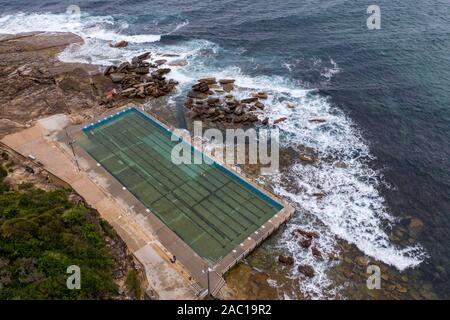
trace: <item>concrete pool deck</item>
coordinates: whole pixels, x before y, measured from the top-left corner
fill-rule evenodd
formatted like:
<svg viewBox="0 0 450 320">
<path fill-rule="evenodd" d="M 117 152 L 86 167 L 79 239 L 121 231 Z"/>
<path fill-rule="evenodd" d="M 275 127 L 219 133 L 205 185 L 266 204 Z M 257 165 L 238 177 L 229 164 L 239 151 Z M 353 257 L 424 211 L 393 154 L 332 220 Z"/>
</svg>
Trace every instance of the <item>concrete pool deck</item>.
<svg viewBox="0 0 450 320">
<path fill-rule="evenodd" d="M 31 155 L 42 164 L 44 168 L 70 185 L 112 225 L 123 239 L 140 262 L 145 266 L 149 283 L 162 299 L 192 299 L 204 295 L 207 287 L 214 296 L 224 284 L 223 275 L 262 242 L 293 214 L 294 210 L 259 186 L 246 179 L 246 182 L 278 203 L 282 204 L 284 208 L 269 219 L 257 230 L 225 256 L 211 266 L 138 200 L 132 193 L 127 190 L 106 170 L 101 166 L 82 148 L 73 140 L 83 126 L 72 126 L 60 131 L 50 132 L 39 123 L 34 127 L 4 138 L 2 142 L 25 157 Z M 117 112 L 114 110 L 90 122 L 96 122 Z M 176 263 L 171 263 L 170 259 L 176 255 Z M 224 163 L 219 164 L 231 171 Z M 164 125 L 167 130 L 172 130 Z"/>
</svg>

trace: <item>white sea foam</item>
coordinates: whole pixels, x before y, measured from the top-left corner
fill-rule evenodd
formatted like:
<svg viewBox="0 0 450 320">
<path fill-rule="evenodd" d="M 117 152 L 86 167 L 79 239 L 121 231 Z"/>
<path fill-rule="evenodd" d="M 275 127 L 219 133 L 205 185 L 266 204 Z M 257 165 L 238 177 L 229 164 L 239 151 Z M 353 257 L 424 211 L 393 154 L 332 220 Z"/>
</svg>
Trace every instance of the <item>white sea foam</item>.
<svg viewBox="0 0 450 320">
<path fill-rule="evenodd" d="M 174 67 L 169 75 L 179 81 L 181 89 L 186 89 L 198 78 L 208 76 L 236 79 L 237 97 L 247 97 L 252 91 L 267 91 L 270 95 L 266 103 L 266 114 L 272 121 L 284 115 L 288 120 L 278 124 L 283 133 L 281 142 L 283 147 L 295 148 L 302 145 L 314 148 L 320 155 L 318 162 L 312 165 L 305 165 L 296 160 L 284 173 L 269 177 L 276 193 L 288 200 L 299 212 L 289 223 L 278 246 L 288 249 L 294 256 L 296 264 L 305 263 L 313 265 L 317 275 L 311 279 L 302 279 L 301 287 L 305 294 L 313 298 L 335 297 L 340 288 L 333 285 L 327 275 L 327 270 L 337 262 L 320 261 L 313 257 L 310 251 L 301 249 L 291 234 L 293 230 L 300 227 L 309 230 L 317 230 L 321 235 L 316 244 L 324 254 L 335 251 L 338 238 L 353 244 L 366 254 L 400 270 L 417 266 L 424 258 L 423 250 L 419 246 L 402 248 L 391 243 L 386 232 L 396 221 L 389 212 L 379 192 L 380 184 L 379 173 L 370 168 L 366 162 L 371 158 L 369 149 L 352 122 L 326 99 L 313 90 L 304 89 L 301 83 L 278 76 L 247 76 L 238 67 L 216 68 L 211 62 L 221 49 L 215 44 L 205 40 L 193 40 L 174 45 L 161 45 L 159 35 L 127 35 L 123 32 L 129 25 L 116 22 L 110 17 L 84 16 L 79 23 L 69 19 L 65 15 L 43 14 L 20 14 L 0 17 L 0 33 L 13 33 L 35 31 L 68 31 L 80 35 L 87 43 L 69 47 L 61 54 L 60 59 L 67 62 L 85 62 L 105 65 L 129 59 L 135 55 L 150 50 L 160 55 L 170 52 L 180 56 L 168 60 L 185 59 L 190 63 L 184 67 Z M 128 47 L 120 50 L 108 47 L 106 42 L 124 40 L 131 42 Z M 329 79 L 341 69 L 331 60 L 332 67 L 325 70 L 322 77 Z M 326 195 L 319 201 L 311 194 L 321 191 Z M 334 165 L 338 161 L 346 162 L 348 168 L 338 168 Z M 312 118 L 325 119 L 325 123 L 310 122 Z M 294 267 L 292 277 L 301 277 Z M 287 101 L 295 104 L 296 108 L 288 108 Z M 290 298 L 294 293 L 284 294 L 284 298 Z M 177 30 L 187 24 L 180 24 Z"/>
<path fill-rule="evenodd" d="M 130 35 L 125 32 L 128 27 L 126 22 L 115 21 L 111 16 L 97 16 L 83 15 L 78 19 L 66 14 L 38 13 L 30 14 L 20 13 L 13 15 L 5 15 L 0 18 L 0 33 L 8 33 L 13 34 L 33 31 L 52 32 L 70 32 L 79 35 L 86 42 L 82 45 L 72 45 L 60 55 L 60 59 L 65 62 L 94 63 L 92 64 L 106 65 L 116 61 L 130 58 L 135 54 L 142 51 L 145 45 L 160 41 L 161 35 L 146 34 Z M 130 46 L 122 50 L 111 48 L 107 44 L 111 42 L 115 42 L 123 40 L 130 42 Z"/>
<path fill-rule="evenodd" d="M 313 90 L 301 89 L 301 84 L 281 77 L 271 76 L 251 77 L 244 74 L 236 66 L 221 70 L 199 70 L 188 73 L 190 82 L 202 76 L 212 75 L 235 78 L 239 91 L 235 94 L 238 98 L 247 97 L 252 91 L 259 90 L 267 91 L 271 94 L 266 102 L 266 115 L 272 120 L 287 116 L 287 120 L 278 124 L 279 128 L 283 131 L 282 146 L 288 148 L 306 146 L 314 148 L 320 155 L 318 162 L 312 165 L 306 165 L 296 161 L 287 171 L 269 178 L 276 194 L 286 199 L 297 209 L 298 215 L 290 221 L 279 245 L 293 253 L 297 264 L 312 264 L 317 274 L 313 279 L 302 279 L 301 284 L 302 291 L 311 298 L 332 298 L 339 294 L 340 287 L 336 287 L 328 278 L 326 272 L 337 262 L 321 261 L 312 256 L 311 251 L 301 249 L 292 234 L 293 230 L 299 227 L 309 230 L 317 230 L 322 235 L 317 241 L 317 245 L 324 255 L 336 251 L 337 239 L 342 239 L 357 246 L 365 254 L 394 267 L 401 271 L 414 267 L 421 263 L 425 256 L 422 248 L 418 246 L 403 248 L 393 244 L 389 239 L 387 233 L 395 222 L 395 218 L 388 211 L 378 190 L 382 187 L 380 173 L 372 169 L 367 162 L 373 158 L 368 147 L 349 118 L 336 108 L 326 99 Z M 345 162 L 349 168 L 336 168 L 336 162 Z M 324 197 L 320 201 L 312 195 L 319 192 L 324 193 Z M 320 123 L 308 121 L 316 118 L 325 119 L 326 123 Z M 295 108 L 288 108 L 286 101 L 294 103 Z M 292 276 L 296 277 L 300 276 L 294 267 Z"/>
</svg>

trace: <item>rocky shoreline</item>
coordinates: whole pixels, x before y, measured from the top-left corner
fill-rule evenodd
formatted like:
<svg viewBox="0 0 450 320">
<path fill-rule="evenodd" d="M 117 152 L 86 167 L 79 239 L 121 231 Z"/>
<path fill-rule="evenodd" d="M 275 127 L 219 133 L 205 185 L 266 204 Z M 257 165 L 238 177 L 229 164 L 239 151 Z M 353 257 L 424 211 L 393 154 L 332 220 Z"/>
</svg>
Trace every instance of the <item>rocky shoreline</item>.
<svg viewBox="0 0 450 320">
<path fill-rule="evenodd" d="M 83 39 L 76 35 L 69 33 L 54 33 L 33 32 L 24 34 L 8 35 L 0 35 L 0 94 L 2 101 L 0 108 L 0 137 L 30 127 L 40 118 L 60 113 L 68 114 L 74 124 L 80 124 L 104 112 L 109 108 L 118 107 L 131 102 L 141 102 L 148 98 L 155 98 L 163 96 L 173 91 L 177 83 L 164 77 L 171 70 L 167 68 L 160 68 L 161 61 L 147 62 L 150 58 L 150 52 L 134 58 L 131 62 L 125 62 L 117 66 L 110 66 L 104 72 L 97 66 L 86 64 L 61 62 L 58 58 L 59 54 L 71 44 L 83 44 Z"/>
<path fill-rule="evenodd" d="M 187 94 L 184 106 L 189 110 L 191 118 L 215 123 L 235 125 L 237 126 L 255 124 L 267 125 L 270 120 L 266 117 L 261 120 L 265 106 L 262 101 L 268 98 L 267 92 L 256 92 L 250 97 L 242 99 L 238 99 L 231 93 L 235 88 L 235 79 L 221 79 L 217 80 L 213 77 L 199 79 L 198 81 Z"/>
</svg>

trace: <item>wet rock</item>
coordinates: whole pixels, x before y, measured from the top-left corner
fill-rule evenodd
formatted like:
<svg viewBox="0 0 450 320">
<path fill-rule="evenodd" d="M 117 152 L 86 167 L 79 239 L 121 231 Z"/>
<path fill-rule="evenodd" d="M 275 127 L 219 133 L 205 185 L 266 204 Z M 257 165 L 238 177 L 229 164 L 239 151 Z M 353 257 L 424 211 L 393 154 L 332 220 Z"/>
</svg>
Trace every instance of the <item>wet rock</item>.
<svg viewBox="0 0 450 320">
<path fill-rule="evenodd" d="M 120 41 L 114 44 L 112 43 L 109 44 L 110 47 L 115 48 L 122 48 L 127 47 L 129 43 L 127 41 L 123 40 L 121 41 Z"/>
<path fill-rule="evenodd" d="M 283 117 L 276 119 L 274 122 L 274 124 L 277 124 L 285 121 L 286 119 L 287 121 L 287 117 Z"/>
<path fill-rule="evenodd" d="M 142 54 L 137 56 L 137 58 L 141 61 L 143 61 L 149 59 L 151 56 L 151 52 L 146 52 Z"/>
<path fill-rule="evenodd" d="M 154 63 L 158 66 L 160 66 L 167 63 L 167 60 L 165 59 L 158 59 L 160 60 L 155 60 Z"/>
<path fill-rule="evenodd" d="M 288 108 L 293 109 L 295 108 L 295 105 L 293 103 L 289 102 L 287 102 L 287 104 Z"/>
<path fill-rule="evenodd" d="M 191 109 L 193 107 L 194 101 L 192 98 L 188 98 L 187 100 L 186 98 L 185 105 L 184 103 L 185 107 L 187 107 L 189 109 Z"/>
<path fill-rule="evenodd" d="M 313 278 L 315 276 L 315 272 L 312 266 L 304 264 L 298 267 L 298 271 L 304 275 L 310 278 Z"/>
<path fill-rule="evenodd" d="M 213 85 L 217 83 L 216 78 L 214 77 L 210 77 L 206 78 L 203 78 L 198 80 L 198 82 L 204 83 L 208 85 Z"/>
<path fill-rule="evenodd" d="M 235 80 L 233 79 L 220 79 L 219 82 L 221 84 L 228 84 L 232 83 L 231 84 L 235 82 Z"/>
<path fill-rule="evenodd" d="M 258 98 L 253 97 L 251 98 L 246 98 L 241 100 L 240 102 L 244 104 L 246 104 L 253 103 L 258 101 Z"/>
<path fill-rule="evenodd" d="M 312 195 L 317 198 L 319 199 L 323 199 L 321 198 L 325 197 L 325 193 L 321 192 L 315 192 L 317 193 L 313 193 Z"/>
<path fill-rule="evenodd" d="M 258 101 L 258 102 L 255 103 L 255 105 L 258 109 L 263 110 L 265 109 L 265 105 L 262 103 Z"/>
<path fill-rule="evenodd" d="M 288 265 L 293 265 L 294 263 L 294 258 L 292 256 L 288 255 L 279 255 L 278 260 L 281 263 Z"/>
<path fill-rule="evenodd" d="M 268 94 L 265 92 L 258 92 L 256 96 L 257 98 L 262 99 L 268 99 Z"/>
<path fill-rule="evenodd" d="M 210 105 L 214 105 L 220 103 L 220 99 L 216 97 L 210 97 L 207 99 L 207 103 Z"/>
<path fill-rule="evenodd" d="M 261 123 L 263 124 L 261 125 L 268 125 L 269 121 L 269 118 L 266 117 Z"/>
<path fill-rule="evenodd" d="M 165 75 L 171 72 L 171 69 L 169 68 L 162 68 L 155 71 L 155 72 L 157 76 L 160 76 Z"/>
<path fill-rule="evenodd" d="M 322 255 L 321 251 L 315 246 L 313 246 L 312 248 L 311 246 L 311 251 L 313 256 L 319 259 L 322 259 L 323 258 Z"/>
<path fill-rule="evenodd" d="M 318 233 L 314 231 L 306 231 L 300 228 L 298 228 L 293 231 L 293 234 L 297 236 L 300 235 L 307 238 L 318 238 L 320 237 Z"/>
<path fill-rule="evenodd" d="M 234 84 L 232 83 L 226 83 L 222 85 L 223 90 L 226 92 L 230 92 L 234 90 Z"/>
<path fill-rule="evenodd" d="M 120 64 L 117 68 L 116 72 L 119 73 L 123 73 L 127 71 L 131 66 L 132 65 L 128 62 L 124 62 Z"/>
<path fill-rule="evenodd" d="M 200 92 L 192 90 L 190 91 L 189 91 L 187 95 L 189 98 L 200 99 L 202 100 L 208 98 L 208 95 L 205 93 Z"/>
<path fill-rule="evenodd" d="M 150 71 L 151 70 L 147 67 L 137 67 L 139 68 L 135 68 L 134 71 L 135 73 L 140 74 L 148 74 Z"/>
<path fill-rule="evenodd" d="M 203 93 L 206 93 L 210 91 L 208 84 L 200 82 L 192 86 L 192 90 L 195 91 Z"/>
<path fill-rule="evenodd" d="M 340 161 L 336 163 L 335 166 L 335 167 L 344 169 L 348 168 L 348 165 L 345 163 Z"/>
<path fill-rule="evenodd" d="M 312 238 L 301 238 L 303 239 L 299 240 L 299 245 L 303 247 L 304 248 L 309 248 L 311 246 L 312 242 Z"/>
<path fill-rule="evenodd" d="M 313 163 L 315 160 L 313 156 L 311 155 L 304 154 L 300 154 L 299 157 L 300 160 L 304 162 Z"/>
<path fill-rule="evenodd" d="M 326 119 L 318 118 L 312 118 L 314 119 L 310 119 L 307 121 L 314 123 L 324 123 L 328 121 Z"/>
<path fill-rule="evenodd" d="M 170 66 L 173 66 L 182 67 L 187 65 L 188 64 L 187 60 L 181 59 L 177 60 L 175 60 L 168 62 L 169 67 Z"/>
</svg>

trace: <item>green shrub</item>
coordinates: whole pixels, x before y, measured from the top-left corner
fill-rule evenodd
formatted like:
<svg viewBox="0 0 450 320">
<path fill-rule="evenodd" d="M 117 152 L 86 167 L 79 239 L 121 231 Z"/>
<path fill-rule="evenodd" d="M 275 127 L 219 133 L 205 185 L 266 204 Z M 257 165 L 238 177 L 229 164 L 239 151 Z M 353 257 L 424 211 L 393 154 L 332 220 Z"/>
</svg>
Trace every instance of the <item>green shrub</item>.
<svg viewBox="0 0 450 320">
<path fill-rule="evenodd" d="M 18 191 L 0 192 L 0 259 L 9 262 L 6 266 L 2 266 L 0 271 L 11 276 L 7 284 L 0 283 L 0 299 L 96 299 L 110 297 L 118 292 L 112 276 L 114 265 L 113 259 L 105 244 L 104 237 L 103 222 L 90 210 L 82 206 L 78 206 L 70 202 L 68 198 L 71 191 L 65 190 L 59 190 L 47 192 L 29 186 Z M 65 272 L 70 265 L 78 265 L 81 270 L 81 290 L 69 290 L 66 286 L 66 280 L 69 275 Z"/>
<path fill-rule="evenodd" d="M 125 283 L 125 284 L 129 291 L 133 293 L 134 296 L 138 299 L 140 299 L 142 294 L 141 289 L 140 282 L 138 274 L 135 270 L 133 270 L 128 273 Z"/>
</svg>

